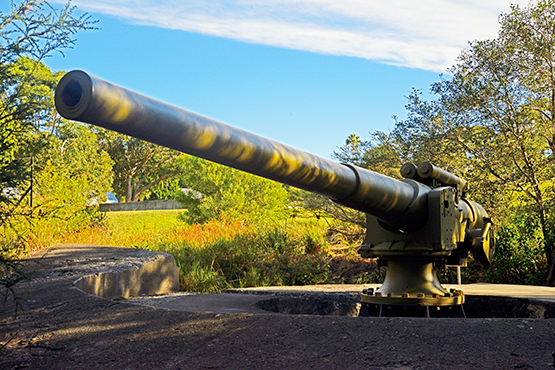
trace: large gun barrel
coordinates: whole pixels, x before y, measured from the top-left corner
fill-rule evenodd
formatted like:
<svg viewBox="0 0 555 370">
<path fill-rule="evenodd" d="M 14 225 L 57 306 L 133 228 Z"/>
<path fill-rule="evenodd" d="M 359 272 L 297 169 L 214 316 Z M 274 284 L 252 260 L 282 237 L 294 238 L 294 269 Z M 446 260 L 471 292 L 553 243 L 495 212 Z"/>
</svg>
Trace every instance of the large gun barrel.
<svg viewBox="0 0 555 370">
<path fill-rule="evenodd" d="M 76 70 L 66 74 L 59 83 L 55 97 L 56 108 L 64 118 L 86 122 L 135 137 L 286 184 L 323 195 L 339 203 L 384 219 L 393 219 L 403 214 L 417 195 L 414 187 L 409 184 L 356 166 L 340 164 L 281 144 L 127 90 L 94 77 L 82 71 Z"/>
</svg>

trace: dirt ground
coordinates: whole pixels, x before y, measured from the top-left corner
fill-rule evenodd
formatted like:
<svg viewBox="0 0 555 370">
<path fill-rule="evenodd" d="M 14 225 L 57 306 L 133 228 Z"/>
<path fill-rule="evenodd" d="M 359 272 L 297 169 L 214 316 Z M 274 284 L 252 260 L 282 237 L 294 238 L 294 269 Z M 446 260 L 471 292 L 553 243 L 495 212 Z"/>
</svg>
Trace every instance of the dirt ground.
<svg viewBox="0 0 555 370">
<path fill-rule="evenodd" d="M 381 318 L 303 315 L 195 313 L 141 306 L 124 301 L 107 300 L 83 293 L 71 284 L 79 277 L 79 269 L 87 262 L 71 260 L 71 256 L 64 256 L 65 268 L 53 270 L 52 259 L 29 259 L 35 273 L 33 279 L 19 288 L 25 291 L 25 311 L 15 318 L 11 304 L 0 306 L 0 345 L 8 343 L 0 352 L 0 369 L 547 369 L 552 368 L 555 326 L 554 319 L 459 319 Z"/>
</svg>

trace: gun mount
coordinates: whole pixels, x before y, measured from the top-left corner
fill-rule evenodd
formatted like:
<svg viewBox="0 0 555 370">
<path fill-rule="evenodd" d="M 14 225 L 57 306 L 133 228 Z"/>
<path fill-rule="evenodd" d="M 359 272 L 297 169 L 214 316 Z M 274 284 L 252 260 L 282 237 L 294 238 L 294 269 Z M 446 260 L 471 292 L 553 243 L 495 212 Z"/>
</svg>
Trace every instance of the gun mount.
<svg viewBox="0 0 555 370">
<path fill-rule="evenodd" d="M 325 196 L 338 203 L 367 213 L 367 235 L 359 251 L 362 257 L 377 257 L 387 262 L 388 266 L 384 284 L 376 290 L 364 290 L 362 294 L 363 312 L 394 308 L 392 312 L 424 309 L 425 315 L 429 317 L 429 307 L 461 308 L 464 301 L 464 294 L 459 290 L 447 291 L 440 283 L 434 269 L 434 262 L 445 261 L 453 265 L 463 265 L 470 251 L 479 262 L 488 265 L 493 255 L 493 232 L 490 219 L 482 206 L 466 198 L 467 182 L 427 162 L 418 165 L 406 164 L 400 169 L 404 180 L 398 180 L 354 165 L 337 163 L 278 143 L 166 104 L 111 84 L 78 70 L 67 73 L 56 88 L 55 101 L 57 110 L 63 117 L 96 125 L 244 171 Z"/>
</svg>

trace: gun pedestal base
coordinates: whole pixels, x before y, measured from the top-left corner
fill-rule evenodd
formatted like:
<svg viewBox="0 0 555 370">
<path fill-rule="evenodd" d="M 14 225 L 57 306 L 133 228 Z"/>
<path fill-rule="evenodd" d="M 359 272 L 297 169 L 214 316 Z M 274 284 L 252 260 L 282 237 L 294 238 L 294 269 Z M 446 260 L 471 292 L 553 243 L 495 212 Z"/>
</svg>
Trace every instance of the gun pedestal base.
<svg viewBox="0 0 555 370">
<path fill-rule="evenodd" d="M 464 317 L 462 306 L 464 302 L 464 295 L 462 291 L 453 289 L 449 291 L 442 287 L 433 266 L 433 262 L 428 260 L 389 260 L 384 284 L 376 290 L 370 289 L 363 290 L 361 297 L 361 316 L 405 316 L 428 317 Z"/>
</svg>

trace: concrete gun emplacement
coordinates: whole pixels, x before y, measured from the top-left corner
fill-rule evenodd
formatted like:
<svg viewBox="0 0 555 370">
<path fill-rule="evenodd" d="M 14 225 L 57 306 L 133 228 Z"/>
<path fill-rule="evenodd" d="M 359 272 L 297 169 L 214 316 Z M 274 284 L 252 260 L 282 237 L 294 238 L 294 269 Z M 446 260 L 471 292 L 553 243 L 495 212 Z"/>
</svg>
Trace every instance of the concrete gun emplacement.
<svg viewBox="0 0 555 370">
<path fill-rule="evenodd" d="M 56 108 L 63 117 L 96 125 L 289 185 L 322 195 L 340 204 L 367 213 L 367 230 L 365 239 L 359 250 L 361 257 L 379 259 L 388 263 L 384 284 L 376 290 L 366 289 L 361 294 L 361 315 L 399 315 L 430 316 L 440 311 L 447 315 L 460 316 L 465 295 L 459 290 L 447 290 L 440 284 L 433 264 L 465 265 L 469 251 L 481 264 L 488 265 L 493 257 L 494 237 L 491 220 L 482 206 L 465 198 L 469 187 L 466 181 L 427 162 L 416 165 L 408 163 L 401 167 L 402 181 L 354 165 L 337 163 L 281 144 L 169 105 L 111 84 L 79 70 L 66 73 L 57 87 L 55 97 Z"/>
</svg>

